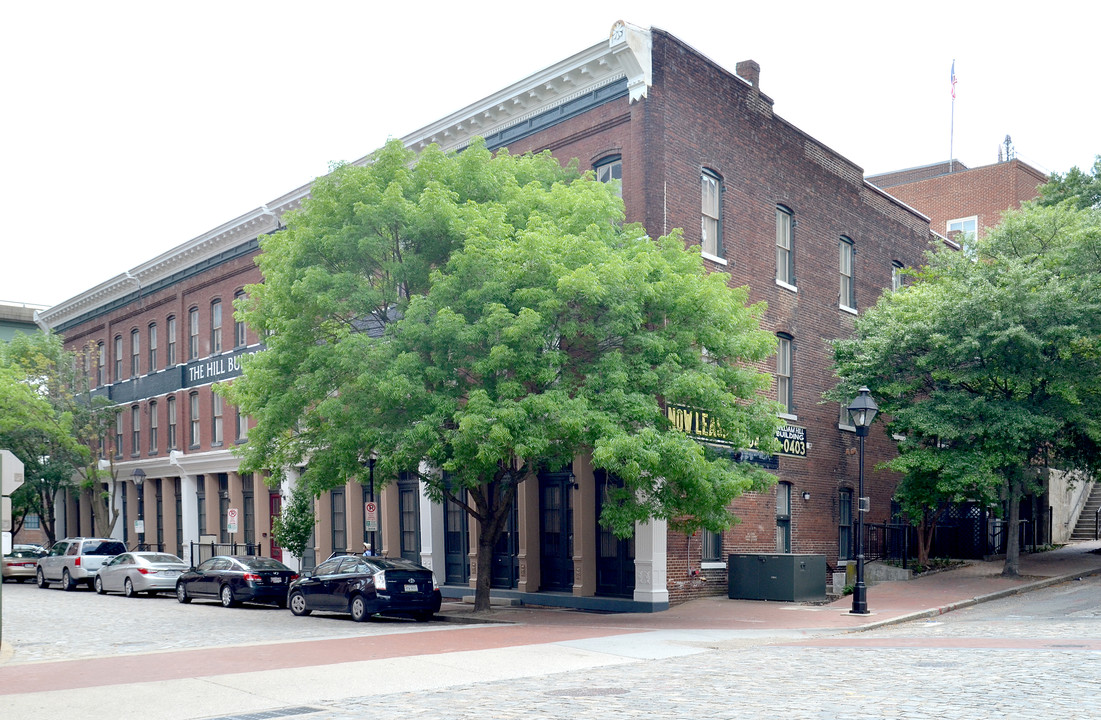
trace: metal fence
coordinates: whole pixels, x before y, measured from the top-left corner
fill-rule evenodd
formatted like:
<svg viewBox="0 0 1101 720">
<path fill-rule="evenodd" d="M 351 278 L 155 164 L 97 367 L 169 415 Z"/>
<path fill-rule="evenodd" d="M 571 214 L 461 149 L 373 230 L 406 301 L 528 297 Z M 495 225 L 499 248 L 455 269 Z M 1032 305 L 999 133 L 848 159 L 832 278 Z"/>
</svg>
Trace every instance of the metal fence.
<svg viewBox="0 0 1101 720">
<path fill-rule="evenodd" d="M 244 555 L 257 556 L 261 555 L 260 544 L 256 543 L 246 543 L 190 542 L 190 560 L 193 567 L 212 557 L 220 555 Z"/>
<path fill-rule="evenodd" d="M 935 529 L 929 557 L 944 557 L 960 559 L 976 559 L 1006 553 L 1008 522 L 996 516 L 988 508 L 972 504 L 962 504 L 950 508 Z M 865 523 L 865 557 L 868 561 L 884 559 L 895 561 L 905 567 L 917 556 L 917 529 L 908 524 L 897 523 Z M 1019 549 L 1028 552 L 1051 543 L 1053 515 L 1051 506 L 1041 510 L 1034 502 L 1022 503 L 1019 527 Z"/>
</svg>

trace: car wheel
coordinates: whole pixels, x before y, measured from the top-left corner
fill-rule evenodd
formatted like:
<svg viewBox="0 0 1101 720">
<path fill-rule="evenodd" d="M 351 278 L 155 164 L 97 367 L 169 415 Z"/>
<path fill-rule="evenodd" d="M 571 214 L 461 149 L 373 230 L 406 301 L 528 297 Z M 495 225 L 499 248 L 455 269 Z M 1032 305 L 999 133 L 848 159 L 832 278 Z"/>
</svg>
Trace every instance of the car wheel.
<svg viewBox="0 0 1101 720">
<path fill-rule="evenodd" d="M 356 622 L 363 622 L 368 616 L 365 600 L 361 595 L 357 595 L 352 598 L 350 609 L 352 620 Z"/>
<path fill-rule="evenodd" d="M 132 582 L 130 578 L 126 578 L 124 582 L 124 593 L 125 597 L 130 598 L 134 598 L 138 596 L 138 593 L 134 589 Z M 98 582 L 98 576 L 97 579 Z"/>
<path fill-rule="evenodd" d="M 97 575 L 94 581 L 94 588 L 97 594 L 101 595 L 106 594 L 106 590 L 104 589 L 103 584 L 101 578 Z"/>
<path fill-rule="evenodd" d="M 179 603 L 184 604 L 190 603 L 192 599 L 188 595 L 185 587 L 182 583 L 178 583 L 176 587 L 176 597 Z"/>
<path fill-rule="evenodd" d="M 297 616 L 304 616 L 308 615 L 312 612 L 308 607 L 304 595 L 300 592 L 292 592 L 289 598 L 289 606 L 292 613 Z"/>
<path fill-rule="evenodd" d="M 413 613 L 413 617 L 416 622 L 426 622 L 432 619 L 434 615 L 433 611 L 420 611 Z"/>
<path fill-rule="evenodd" d="M 235 606 L 237 603 L 233 596 L 232 589 L 227 584 L 221 587 L 220 595 L 221 603 L 224 607 L 229 608 Z"/>
<path fill-rule="evenodd" d="M 38 587 L 44 589 L 49 587 L 49 584 L 46 579 L 44 573 L 41 568 L 38 568 L 36 576 L 36 582 Z"/>
<path fill-rule="evenodd" d="M 62 577 L 62 588 L 66 591 L 71 591 L 75 589 L 76 585 L 73 581 L 69 573 L 68 569 L 64 569 Z"/>
</svg>

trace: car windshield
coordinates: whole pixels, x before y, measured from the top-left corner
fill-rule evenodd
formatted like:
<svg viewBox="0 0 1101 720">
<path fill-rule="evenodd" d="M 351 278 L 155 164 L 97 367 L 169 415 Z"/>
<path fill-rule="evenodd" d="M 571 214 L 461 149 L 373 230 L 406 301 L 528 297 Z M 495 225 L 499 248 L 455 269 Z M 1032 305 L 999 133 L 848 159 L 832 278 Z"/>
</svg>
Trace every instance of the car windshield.
<svg viewBox="0 0 1101 720">
<path fill-rule="evenodd" d="M 150 563 L 166 563 L 181 564 L 184 562 L 179 557 L 169 554 L 149 554 L 138 556 L 138 557 Z"/>
<path fill-rule="evenodd" d="M 253 570 L 289 570 L 289 568 L 281 563 L 270 558 L 260 557 L 250 557 L 248 558 L 237 558 L 238 562 Z"/>
<path fill-rule="evenodd" d="M 84 542 L 82 550 L 84 555 L 111 556 L 127 552 L 126 548 L 121 542 L 115 541 L 97 541 L 91 540 Z"/>
</svg>

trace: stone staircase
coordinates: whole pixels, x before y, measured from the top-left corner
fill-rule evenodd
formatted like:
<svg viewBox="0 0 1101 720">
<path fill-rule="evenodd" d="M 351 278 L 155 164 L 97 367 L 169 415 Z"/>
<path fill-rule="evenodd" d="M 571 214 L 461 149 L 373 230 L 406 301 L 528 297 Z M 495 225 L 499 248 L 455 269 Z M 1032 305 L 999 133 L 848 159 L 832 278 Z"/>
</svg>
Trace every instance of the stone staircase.
<svg viewBox="0 0 1101 720">
<path fill-rule="evenodd" d="M 1098 509 L 1101 505 L 1101 482 L 1094 485 L 1086 501 L 1070 538 L 1072 542 L 1083 541 L 1090 541 L 1095 539 L 1096 515 Z"/>
</svg>

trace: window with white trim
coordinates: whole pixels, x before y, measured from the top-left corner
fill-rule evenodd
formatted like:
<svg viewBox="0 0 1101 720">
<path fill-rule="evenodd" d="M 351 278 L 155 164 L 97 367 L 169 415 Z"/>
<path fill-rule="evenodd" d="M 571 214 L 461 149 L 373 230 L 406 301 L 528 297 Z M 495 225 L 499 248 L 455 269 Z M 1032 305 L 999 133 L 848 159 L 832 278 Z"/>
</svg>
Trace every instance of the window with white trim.
<svg viewBox="0 0 1101 720">
<path fill-rule="evenodd" d="M 794 414 L 792 370 L 793 364 L 793 338 L 785 333 L 781 333 L 776 336 L 778 341 L 777 356 L 777 398 L 781 405 L 785 414 Z"/>
<path fill-rule="evenodd" d="M 702 217 L 701 230 L 701 248 L 704 253 L 714 257 L 722 257 L 722 180 L 717 174 L 705 168 L 701 173 L 701 213 Z"/>
<path fill-rule="evenodd" d="M 840 282 L 839 301 L 840 307 L 851 310 L 856 310 L 854 267 L 855 248 L 852 239 L 842 235 L 839 240 L 839 266 Z"/>
<path fill-rule="evenodd" d="M 611 155 L 601 159 L 593 166 L 597 181 L 608 183 L 613 181 L 617 196 L 622 197 L 622 158 L 618 155 Z"/>
<path fill-rule="evenodd" d="M 796 285 L 794 266 L 793 232 L 795 226 L 793 210 L 782 205 L 776 205 L 776 281 L 792 288 Z"/>
</svg>

